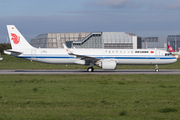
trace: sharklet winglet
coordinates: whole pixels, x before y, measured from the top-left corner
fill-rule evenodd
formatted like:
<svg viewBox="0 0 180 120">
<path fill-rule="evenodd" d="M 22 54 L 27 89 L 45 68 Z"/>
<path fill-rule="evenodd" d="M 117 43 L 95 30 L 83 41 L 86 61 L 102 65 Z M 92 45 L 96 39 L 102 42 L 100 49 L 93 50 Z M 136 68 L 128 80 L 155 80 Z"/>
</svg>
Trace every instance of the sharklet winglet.
<svg viewBox="0 0 180 120">
<path fill-rule="evenodd" d="M 73 55 L 73 53 L 69 50 L 65 44 L 63 44 L 64 48 L 68 54 Z"/>
</svg>

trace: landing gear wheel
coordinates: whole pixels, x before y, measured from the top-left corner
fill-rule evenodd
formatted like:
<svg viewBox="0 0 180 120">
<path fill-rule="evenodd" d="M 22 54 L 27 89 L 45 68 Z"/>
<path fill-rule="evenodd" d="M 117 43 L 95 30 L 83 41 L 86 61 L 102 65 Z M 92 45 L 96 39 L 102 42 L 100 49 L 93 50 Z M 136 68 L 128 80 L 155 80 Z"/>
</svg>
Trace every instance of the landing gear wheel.
<svg viewBox="0 0 180 120">
<path fill-rule="evenodd" d="M 90 67 L 86 70 L 89 72 L 93 72 L 94 70 L 94 68 L 92 67 Z"/>
<path fill-rule="evenodd" d="M 155 65 L 155 72 L 159 72 L 158 65 Z"/>
</svg>

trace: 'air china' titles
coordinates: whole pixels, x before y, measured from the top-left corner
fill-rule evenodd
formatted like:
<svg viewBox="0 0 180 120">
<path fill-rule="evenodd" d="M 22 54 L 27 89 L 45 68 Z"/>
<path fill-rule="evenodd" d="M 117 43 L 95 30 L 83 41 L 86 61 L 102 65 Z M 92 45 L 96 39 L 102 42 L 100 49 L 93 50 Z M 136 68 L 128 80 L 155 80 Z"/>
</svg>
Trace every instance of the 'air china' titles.
<svg viewBox="0 0 180 120">
<path fill-rule="evenodd" d="M 149 51 L 135 51 L 135 53 L 149 53 Z"/>
</svg>

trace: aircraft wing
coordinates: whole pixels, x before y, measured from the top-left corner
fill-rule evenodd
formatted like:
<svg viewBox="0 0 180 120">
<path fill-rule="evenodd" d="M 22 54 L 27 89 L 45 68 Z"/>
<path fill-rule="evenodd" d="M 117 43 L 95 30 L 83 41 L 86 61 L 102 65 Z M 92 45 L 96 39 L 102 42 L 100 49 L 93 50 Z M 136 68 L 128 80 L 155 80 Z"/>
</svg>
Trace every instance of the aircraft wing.
<svg viewBox="0 0 180 120">
<path fill-rule="evenodd" d="M 99 58 L 98 58 L 90 56 L 83 55 L 75 54 L 69 54 L 72 55 L 76 56 L 76 58 L 80 58 L 82 60 L 90 61 L 95 62 L 101 59 Z"/>
<path fill-rule="evenodd" d="M 76 56 L 76 58 L 80 58 L 81 60 L 92 61 L 90 62 L 95 62 L 101 59 L 99 58 L 98 58 L 90 56 L 84 55 L 76 54 L 69 50 L 65 44 L 63 44 L 64 48 L 65 50 L 66 48 L 67 53 L 70 55 Z"/>
</svg>

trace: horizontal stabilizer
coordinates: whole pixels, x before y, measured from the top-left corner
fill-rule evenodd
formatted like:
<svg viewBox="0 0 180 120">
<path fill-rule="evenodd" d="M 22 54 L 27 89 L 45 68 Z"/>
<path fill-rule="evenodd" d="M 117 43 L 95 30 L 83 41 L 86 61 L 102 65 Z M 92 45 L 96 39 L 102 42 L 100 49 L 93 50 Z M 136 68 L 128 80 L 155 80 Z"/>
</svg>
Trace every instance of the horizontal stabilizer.
<svg viewBox="0 0 180 120">
<path fill-rule="evenodd" d="M 10 49 L 8 50 L 4 50 L 5 55 L 6 54 L 10 54 L 8 55 L 13 54 L 19 54 L 19 55 L 23 53 L 18 51 L 17 51 Z"/>
</svg>

